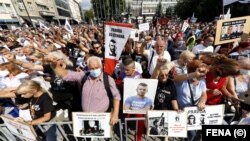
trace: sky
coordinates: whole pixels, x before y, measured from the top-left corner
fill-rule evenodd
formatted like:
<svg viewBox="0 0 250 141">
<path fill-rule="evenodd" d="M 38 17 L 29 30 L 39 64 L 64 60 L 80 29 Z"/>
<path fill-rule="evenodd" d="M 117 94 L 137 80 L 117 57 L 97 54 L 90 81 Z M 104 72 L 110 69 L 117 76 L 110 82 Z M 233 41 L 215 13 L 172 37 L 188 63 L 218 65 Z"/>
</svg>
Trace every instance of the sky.
<svg viewBox="0 0 250 141">
<path fill-rule="evenodd" d="M 91 7 L 91 5 L 90 0 L 82 0 L 81 5 L 82 8 L 85 9 L 90 9 Z"/>
</svg>

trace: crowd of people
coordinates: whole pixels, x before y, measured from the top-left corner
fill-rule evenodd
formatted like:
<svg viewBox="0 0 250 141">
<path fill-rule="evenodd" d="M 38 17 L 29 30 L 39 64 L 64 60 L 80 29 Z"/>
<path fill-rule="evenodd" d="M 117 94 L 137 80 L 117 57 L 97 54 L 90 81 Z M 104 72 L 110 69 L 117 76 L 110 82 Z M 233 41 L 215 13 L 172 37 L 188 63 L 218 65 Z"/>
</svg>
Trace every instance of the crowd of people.
<svg viewBox="0 0 250 141">
<path fill-rule="evenodd" d="M 115 125 L 119 119 L 134 117 L 143 117 L 146 115 L 138 114 L 122 114 L 123 108 L 130 109 L 139 108 L 131 106 L 134 99 L 139 100 L 146 97 L 145 93 L 148 87 L 146 84 L 140 84 L 137 89 L 138 94 L 126 100 L 123 107 L 123 81 L 125 78 L 138 79 L 142 78 L 149 79 L 159 79 L 154 101 L 146 100 L 143 109 L 162 110 L 174 110 L 180 112 L 183 108 L 196 105 L 199 110 L 203 110 L 206 105 L 213 105 L 231 103 L 230 112 L 235 113 L 235 120 L 239 120 L 244 118 L 249 117 L 250 105 L 249 100 L 243 101 L 250 88 L 249 78 L 250 60 L 248 57 L 250 52 L 250 38 L 236 42 L 228 43 L 217 46 L 214 45 L 214 41 L 216 29 L 216 22 L 206 23 L 190 23 L 190 27 L 183 32 L 181 29 L 181 22 L 173 21 L 169 21 L 167 25 L 162 26 L 159 24 L 151 25 L 149 31 L 144 31 L 139 33 L 139 41 L 135 41 L 131 38 L 129 38 L 122 52 L 119 62 L 112 76 L 107 75 L 103 70 L 105 54 L 105 41 L 103 25 L 83 24 L 72 26 L 74 34 L 70 34 L 64 27 L 52 26 L 48 29 L 39 28 L 35 29 L 27 28 L 19 28 L 15 30 L 0 30 L 0 110 L 1 114 L 8 115 L 34 126 L 44 122 L 54 122 L 57 116 L 56 112 L 61 109 L 69 111 L 65 115 L 70 114 L 75 111 L 92 112 L 111 112 L 110 124 Z M 43 136 L 49 141 L 56 141 L 56 125 L 51 125 Z M 134 140 L 141 141 L 146 129 L 143 121 L 138 121 L 139 128 Z M 188 131 L 188 141 L 199 139 L 199 132 L 195 131 Z M 30 111 L 30 117 L 21 113 L 26 110 Z M 118 42 L 116 48 L 123 48 Z M 82 80 L 86 76 L 84 84 Z M 14 107 L 11 111 L 9 107 Z M 69 120 L 71 120 L 71 115 L 69 115 Z"/>
</svg>

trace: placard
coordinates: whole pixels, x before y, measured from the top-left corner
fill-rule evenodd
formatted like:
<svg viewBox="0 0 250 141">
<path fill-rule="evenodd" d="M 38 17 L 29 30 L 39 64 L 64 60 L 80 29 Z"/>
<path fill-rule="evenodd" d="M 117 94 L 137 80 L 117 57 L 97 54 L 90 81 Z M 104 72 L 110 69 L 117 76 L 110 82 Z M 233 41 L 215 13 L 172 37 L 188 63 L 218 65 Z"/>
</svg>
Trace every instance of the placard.
<svg viewBox="0 0 250 141">
<path fill-rule="evenodd" d="M 149 24 L 150 23 L 142 23 L 144 24 L 139 24 L 139 31 L 148 31 L 150 27 Z"/>
<path fill-rule="evenodd" d="M 147 110 L 153 109 L 153 105 L 157 87 L 158 81 L 157 79 L 137 79 L 125 78 L 124 81 L 124 92 L 123 111 L 124 113 L 139 114 L 146 114 Z"/>
<path fill-rule="evenodd" d="M 216 34 L 215 41 L 215 45 L 227 43 L 231 42 L 240 41 L 243 34 L 249 34 L 250 28 L 250 16 L 245 16 L 247 17 L 231 18 L 233 19 L 219 20 L 217 22 Z"/>
<path fill-rule="evenodd" d="M 157 110 L 153 110 L 155 111 L 148 111 L 147 115 L 148 119 L 148 136 L 163 137 L 181 137 L 186 138 L 187 136 L 187 116 L 186 112 L 181 112 L 179 113 L 175 111 L 171 111 L 161 110 L 163 111 Z"/>
<path fill-rule="evenodd" d="M 35 131 L 33 127 L 33 126 L 30 125 L 24 122 L 17 121 L 10 117 L 9 117 L 2 115 L 1 118 L 3 119 L 4 123 L 11 133 L 22 139 L 25 139 L 31 141 L 37 141 L 37 136 Z"/>
<path fill-rule="evenodd" d="M 78 112 L 74 112 L 72 113 L 73 125 L 73 132 L 74 136 L 79 137 L 86 137 L 105 138 L 110 138 L 111 136 L 111 127 L 109 123 L 111 117 L 110 113 L 90 113 Z"/>
<path fill-rule="evenodd" d="M 200 130 L 202 129 L 202 125 L 220 125 L 223 123 L 224 111 L 224 104 L 220 105 L 206 106 L 204 110 L 200 111 L 198 110 L 197 106 L 189 107 L 184 108 L 184 111 L 187 112 L 187 129 L 190 130 Z"/>
<path fill-rule="evenodd" d="M 137 29 L 131 29 L 130 38 L 134 40 L 132 41 L 139 41 L 139 30 Z"/>
</svg>

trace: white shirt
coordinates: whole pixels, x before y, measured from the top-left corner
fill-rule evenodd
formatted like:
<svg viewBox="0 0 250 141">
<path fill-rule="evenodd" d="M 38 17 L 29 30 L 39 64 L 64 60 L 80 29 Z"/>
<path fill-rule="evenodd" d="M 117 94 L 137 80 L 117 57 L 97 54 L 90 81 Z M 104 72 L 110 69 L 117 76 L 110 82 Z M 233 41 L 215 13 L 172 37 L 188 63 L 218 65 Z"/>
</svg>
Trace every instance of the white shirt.
<svg viewBox="0 0 250 141">
<path fill-rule="evenodd" d="M 149 72 L 152 76 L 153 70 L 155 69 L 157 62 L 157 58 L 158 60 L 159 56 L 156 52 L 155 50 L 151 51 L 153 50 L 149 51 L 148 61 L 148 65 L 151 65 L 147 67 L 149 68 Z M 171 62 L 171 57 L 168 51 L 164 51 L 163 55 L 163 59 L 164 58 L 169 62 Z M 154 52 L 153 57 L 151 64 L 150 63 L 152 55 L 153 51 Z"/>
<path fill-rule="evenodd" d="M 210 46 L 206 47 L 202 44 L 199 44 L 195 46 L 194 47 L 192 50 L 193 53 L 195 54 L 199 54 L 203 52 L 212 52 L 213 54 L 214 50 L 213 46 Z"/>
</svg>

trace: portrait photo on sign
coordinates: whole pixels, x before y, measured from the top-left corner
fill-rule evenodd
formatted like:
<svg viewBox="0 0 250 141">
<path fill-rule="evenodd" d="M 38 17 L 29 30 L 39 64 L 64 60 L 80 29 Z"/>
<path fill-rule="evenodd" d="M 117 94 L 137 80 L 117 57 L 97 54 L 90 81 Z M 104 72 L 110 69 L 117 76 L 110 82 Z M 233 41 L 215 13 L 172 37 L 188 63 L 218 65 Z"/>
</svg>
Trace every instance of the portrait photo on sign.
<svg viewBox="0 0 250 141">
<path fill-rule="evenodd" d="M 244 17 L 232 18 L 230 19 L 218 20 L 217 23 L 216 31 L 215 42 L 214 44 L 216 45 L 221 44 L 228 43 L 236 41 L 240 41 L 242 37 L 243 34 L 248 34 L 250 30 L 250 16 L 246 16 Z"/>
<path fill-rule="evenodd" d="M 139 114 L 146 114 L 147 111 L 153 109 L 154 105 L 154 100 L 156 92 L 157 84 L 158 84 L 158 80 L 154 79 L 133 79 L 128 78 L 124 79 L 124 94 L 123 107 L 123 111 L 124 113 Z"/>
<path fill-rule="evenodd" d="M 148 119 L 148 136 L 167 137 L 168 135 L 168 116 L 167 112 L 161 111 L 148 111 L 148 115 L 147 113 Z"/>
<path fill-rule="evenodd" d="M 79 137 L 86 137 L 105 138 L 110 138 L 111 136 L 111 128 L 109 123 L 110 117 L 110 113 L 88 113 L 78 112 L 74 112 L 72 113 L 73 125 L 73 132 L 74 136 Z"/>
</svg>

